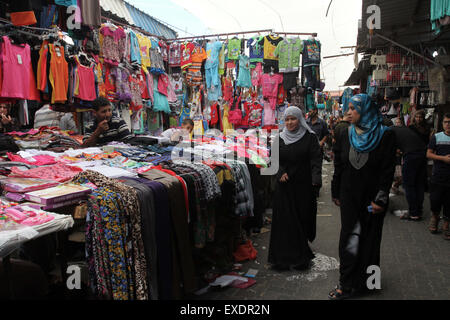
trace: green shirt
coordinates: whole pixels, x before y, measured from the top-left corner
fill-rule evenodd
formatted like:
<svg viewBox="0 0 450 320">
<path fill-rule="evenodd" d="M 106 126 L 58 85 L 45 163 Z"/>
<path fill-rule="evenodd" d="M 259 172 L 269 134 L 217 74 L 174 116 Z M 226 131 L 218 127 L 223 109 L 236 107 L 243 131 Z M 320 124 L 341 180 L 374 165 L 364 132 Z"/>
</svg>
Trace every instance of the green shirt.
<svg viewBox="0 0 450 320">
<path fill-rule="evenodd" d="M 299 71 L 300 57 L 303 50 L 303 42 L 299 39 L 286 39 L 279 43 L 275 50 L 274 55 L 279 58 L 279 72 L 282 73 L 294 72 Z"/>
<path fill-rule="evenodd" d="M 240 55 L 241 49 L 241 39 L 234 38 L 228 41 L 228 59 L 231 60 L 238 60 Z"/>
</svg>

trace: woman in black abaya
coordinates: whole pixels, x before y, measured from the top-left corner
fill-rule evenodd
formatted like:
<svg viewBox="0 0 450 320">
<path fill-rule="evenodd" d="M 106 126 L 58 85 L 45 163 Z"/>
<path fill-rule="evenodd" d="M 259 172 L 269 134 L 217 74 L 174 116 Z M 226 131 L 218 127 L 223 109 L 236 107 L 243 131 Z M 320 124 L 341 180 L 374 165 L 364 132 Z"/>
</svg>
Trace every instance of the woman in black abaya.
<svg viewBox="0 0 450 320">
<path fill-rule="evenodd" d="M 307 124 L 300 108 L 294 106 L 288 108 L 285 113 L 285 128 L 280 135 L 279 160 L 280 168 L 276 178 L 276 183 L 273 201 L 273 209 L 272 226 L 268 261 L 272 264 L 272 268 L 279 271 L 289 270 L 292 265 L 295 269 L 302 270 L 308 268 L 314 256 L 308 244 L 308 240 L 312 242 L 315 238 L 316 232 L 316 218 L 317 210 L 316 197 L 312 186 L 320 187 L 322 178 L 321 171 L 321 152 L 318 139 L 312 130 Z"/>
<path fill-rule="evenodd" d="M 382 124 L 382 116 L 377 106 L 367 94 L 360 94 L 353 97 L 350 102 L 348 114 L 351 119 L 352 126 L 346 131 L 341 132 L 333 149 L 335 156 L 335 170 L 332 183 L 332 197 L 336 205 L 340 206 L 341 216 L 341 230 L 339 246 L 340 268 L 340 278 L 339 285 L 329 293 L 329 299 L 338 300 L 349 298 L 356 293 L 368 289 L 367 284 L 368 277 L 372 275 L 373 271 L 368 274 L 368 266 L 380 266 L 380 251 L 384 218 L 388 207 L 389 197 L 389 191 L 393 180 L 396 162 L 396 146 L 394 133 Z"/>
</svg>

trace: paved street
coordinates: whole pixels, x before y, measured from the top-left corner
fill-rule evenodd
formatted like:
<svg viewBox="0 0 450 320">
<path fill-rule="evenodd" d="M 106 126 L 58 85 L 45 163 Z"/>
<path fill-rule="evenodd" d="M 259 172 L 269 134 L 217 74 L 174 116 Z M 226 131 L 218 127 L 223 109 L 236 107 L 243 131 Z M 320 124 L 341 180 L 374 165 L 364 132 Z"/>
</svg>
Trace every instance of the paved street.
<svg viewBox="0 0 450 320">
<path fill-rule="evenodd" d="M 391 212 L 386 215 L 383 236 L 381 258 L 381 282 L 382 290 L 373 295 L 357 298 L 362 299 L 397 300 L 450 299 L 450 242 L 444 240 L 441 233 L 433 235 L 428 232 L 427 228 L 430 215 L 429 208 L 429 195 L 426 193 L 425 210 L 425 218 L 422 222 L 402 221 Z M 211 291 L 197 298 L 201 300 L 322 300 L 327 299 L 327 294 L 338 282 L 338 243 L 340 227 L 340 216 L 339 209 L 331 203 L 330 187 L 333 170 L 332 164 L 326 164 L 323 171 L 324 183 L 319 200 L 319 205 L 317 227 L 317 237 L 312 247 L 316 255 L 313 267 L 307 272 L 292 271 L 280 273 L 270 270 L 267 260 L 270 232 L 262 233 L 251 237 L 258 252 L 258 257 L 255 261 L 245 263 L 241 271 L 247 272 L 250 268 L 260 270 L 255 278 L 256 284 L 248 289 L 227 288 Z M 391 199 L 390 211 L 398 209 L 408 209 L 404 196 L 396 196 Z"/>
</svg>

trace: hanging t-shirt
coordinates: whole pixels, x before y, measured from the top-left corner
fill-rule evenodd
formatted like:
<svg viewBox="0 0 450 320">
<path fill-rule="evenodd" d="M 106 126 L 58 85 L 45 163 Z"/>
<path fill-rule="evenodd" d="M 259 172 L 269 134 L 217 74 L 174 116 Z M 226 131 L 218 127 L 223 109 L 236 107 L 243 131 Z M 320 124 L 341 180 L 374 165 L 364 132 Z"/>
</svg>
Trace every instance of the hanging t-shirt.
<svg viewBox="0 0 450 320">
<path fill-rule="evenodd" d="M 261 84 L 261 80 L 263 73 L 262 65 L 261 63 L 257 63 L 255 67 L 256 68 L 251 69 L 251 77 L 252 85 L 255 86 L 260 86 Z"/>
<path fill-rule="evenodd" d="M 169 47 L 169 66 L 172 67 L 180 67 L 181 61 L 181 44 L 177 42 L 173 42 Z"/>
<path fill-rule="evenodd" d="M 196 46 L 192 52 L 191 56 L 192 64 L 189 68 L 187 74 L 186 78 L 189 85 L 192 86 L 199 86 L 202 84 L 203 78 L 201 70 L 202 64 L 204 60 L 206 60 L 207 56 L 205 51 L 202 47 L 198 46 Z"/>
<path fill-rule="evenodd" d="M 321 45 L 320 41 L 314 40 L 304 40 L 303 43 L 303 65 L 304 67 L 313 66 L 319 66 L 321 61 Z"/>
<path fill-rule="evenodd" d="M 151 44 L 151 40 L 147 37 L 141 34 L 137 34 L 137 36 L 140 48 L 141 60 L 142 66 L 146 68 L 150 68 L 151 66 L 150 54 Z"/>
<path fill-rule="evenodd" d="M 260 127 L 262 124 L 263 106 L 258 103 L 252 103 L 244 102 L 244 106 L 246 113 L 245 117 L 243 121 L 243 124 L 250 127 Z"/>
<path fill-rule="evenodd" d="M 273 60 L 278 61 L 278 57 L 275 56 L 274 53 L 278 44 L 284 39 L 281 37 L 275 37 L 271 35 L 269 35 L 260 40 L 259 44 L 264 46 L 264 60 Z"/>
<path fill-rule="evenodd" d="M 248 88 L 252 87 L 252 84 L 250 72 L 250 62 L 249 57 L 245 56 L 246 55 L 241 55 L 239 59 L 239 73 L 236 86 L 237 85 L 239 87 L 243 87 Z"/>
<path fill-rule="evenodd" d="M 213 43 L 209 42 L 207 43 L 206 48 L 207 59 L 205 63 L 205 69 L 218 68 L 219 64 L 219 54 L 222 48 L 222 42 L 218 41 L 217 41 Z"/>
<path fill-rule="evenodd" d="M 249 49 L 249 54 L 250 62 L 253 63 L 259 62 L 263 62 L 264 56 L 264 46 L 259 43 L 264 39 L 263 35 L 258 37 L 253 37 L 247 41 L 247 46 Z"/>
<path fill-rule="evenodd" d="M 283 76 L 280 74 L 273 74 L 275 75 L 267 74 L 263 74 L 261 78 L 262 90 L 263 96 L 266 98 L 277 98 L 279 85 L 282 84 L 283 80 Z"/>
<path fill-rule="evenodd" d="M 300 57 L 303 50 L 303 44 L 301 38 L 295 39 L 286 39 L 280 42 L 274 52 L 274 56 L 279 57 L 279 72 L 284 73 L 294 72 L 299 71 Z"/>
<path fill-rule="evenodd" d="M 228 59 L 231 60 L 238 60 L 241 52 L 241 39 L 235 38 L 228 40 Z"/>
<path fill-rule="evenodd" d="M 180 64 L 182 69 L 184 69 L 190 67 L 192 64 L 192 60 L 191 56 L 193 49 L 194 51 L 195 45 L 192 43 L 183 43 L 180 48 L 181 52 L 181 62 Z"/>
<path fill-rule="evenodd" d="M 142 63 L 140 48 L 139 42 L 135 32 L 130 29 L 129 31 L 128 29 L 128 35 L 130 50 L 130 59 L 131 63 L 136 62 L 139 64 L 143 64 Z"/>
</svg>

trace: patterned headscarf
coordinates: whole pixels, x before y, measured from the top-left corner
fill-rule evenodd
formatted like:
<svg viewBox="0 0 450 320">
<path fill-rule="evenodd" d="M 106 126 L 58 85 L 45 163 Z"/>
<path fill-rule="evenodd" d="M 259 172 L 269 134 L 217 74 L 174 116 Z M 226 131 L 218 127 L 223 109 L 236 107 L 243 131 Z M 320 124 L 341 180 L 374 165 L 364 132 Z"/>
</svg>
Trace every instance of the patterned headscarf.
<svg viewBox="0 0 450 320">
<path fill-rule="evenodd" d="M 361 116 L 360 121 L 357 125 L 358 129 L 353 124 L 349 133 L 350 143 L 357 152 L 362 153 L 368 153 L 374 150 L 379 145 L 384 133 L 389 128 L 382 124 L 383 119 L 379 110 L 375 102 L 366 94 L 360 94 L 353 96 L 350 102 Z"/>
</svg>

